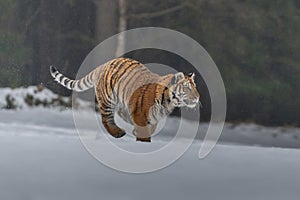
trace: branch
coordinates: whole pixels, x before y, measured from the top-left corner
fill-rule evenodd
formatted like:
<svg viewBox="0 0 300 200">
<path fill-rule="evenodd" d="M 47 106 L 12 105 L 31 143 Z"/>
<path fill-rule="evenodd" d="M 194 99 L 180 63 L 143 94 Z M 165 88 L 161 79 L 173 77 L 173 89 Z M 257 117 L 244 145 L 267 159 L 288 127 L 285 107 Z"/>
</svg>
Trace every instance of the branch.
<svg viewBox="0 0 300 200">
<path fill-rule="evenodd" d="M 185 7 L 189 6 L 189 3 L 185 2 L 183 3 L 182 3 L 178 5 L 171 8 L 169 8 L 162 10 L 154 12 L 148 13 L 132 14 L 127 17 L 133 19 L 148 18 L 154 18 L 162 16 L 170 13 L 175 12 L 184 8 Z"/>
</svg>

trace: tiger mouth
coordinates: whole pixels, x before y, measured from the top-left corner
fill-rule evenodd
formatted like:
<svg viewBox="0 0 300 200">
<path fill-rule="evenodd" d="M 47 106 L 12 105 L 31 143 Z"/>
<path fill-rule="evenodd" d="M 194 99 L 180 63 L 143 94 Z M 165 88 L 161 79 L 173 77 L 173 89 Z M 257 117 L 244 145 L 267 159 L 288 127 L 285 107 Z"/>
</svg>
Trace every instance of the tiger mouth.
<svg viewBox="0 0 300 200">
<path fill-rule="evenodd" d="M 184 102 L 185 106 L 187 106 L 189 108 L 194 108 L 200 104 L 200 108 L 202 104 L 201 104 L 199 100 L 193 100 L 189 102 Z"/>
<path fill-rule="evenodd" d="M 196 103 L 194 104 L 185 105 L 189 108 L 194 108 L 199 104 Z"/>
</svg>

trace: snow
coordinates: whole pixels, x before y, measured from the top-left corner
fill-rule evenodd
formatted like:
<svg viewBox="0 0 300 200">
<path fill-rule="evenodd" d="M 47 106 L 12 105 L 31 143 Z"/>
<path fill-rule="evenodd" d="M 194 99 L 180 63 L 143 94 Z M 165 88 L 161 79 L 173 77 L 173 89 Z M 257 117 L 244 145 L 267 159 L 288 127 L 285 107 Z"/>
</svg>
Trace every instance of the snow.
<svg viewBox="0 0 300 200">
<path fill-rule="evenodd" d="M 236 124 L 231 124 L 227 123 L 222 133 L 220 140 L 232 143 L 241 144 L 253 145 L 258 146 L 275 147 L 294 148 L 300 148 L 300 128 L 292 127 L 265 127 L 260 125 L 252 124 L 245 124 L 245 123 L 234 125 Z"/>
<path fill-rule="evenodd" d="M 41 125 L 45 125 L 42 134 L 50 134 L 57 133 L 56 129 L 52 130 L 54 126 L 63 127 L 60 132 L 62 137 L 71 135 L 75 132 L 74 129 L 75 128 L 72 115 L 71 105 L 71 101 L 70 97 L 63 97 L 42 86 L 30 86 L 26 88 L 18 88 L 14 89 L 8 88 L 0 88 L 0 109 L 3 120 L 0 120 L 0 127 L 6 126 L 6 123 L 12 122 L 10 134 L 27 134 L 29 135 L 37 133 L 31 130 L 33 126 L 18 125 L 17 122 L 19 121 L 34 125 L 41 129 Z M 227 143 L 253 145 L 258 146 L 295 148 L 300 148 L 300 129 L 292 127 L 265 127 L 254 124 L 230 124 L 226 124 L 222 134 L 220 140 Z M 84 111 L 91 108 L 93 104 L 76 98 L 77 109 L 80 113 L 82 119 L 86 125 L 85 130 L 89 132 L 94 131 L 90 113 Z M 169 118 L 162 123 L 166 124 L 162 132 L 161 130 L 159 139 L 164 140 L 166 139 L 161 136 L 173 137 L 178 128 L 179 120 L 176 118 Z M 197 139 L 203 139 L 208 127 L 208 123 L 201 123 L 199 129 L 197 136 Z M 132 132 L 132 127 L 118 119 L 118 121 L 128 132 Z M 6 110 L 10 106 L 8 100 L 12 101 L 13 106 L 13 110 Z M 191 127 L 198 123 L 186 121 L 186 123 L 191 125 Z M 24 131 L 12 131 L 19 129 L 23 127 Z M 17 112 L 17 111 L 26 110 L 23 112 Z M 4 119 L 5 124 L 1 123 Z M 52 108 L 50 109 L 43 109 L 45 108 Z M 68 129 L 66 130 L 66 124 Z"/>
<path fill-rule="evenodd" d="M 201 123 L 196 139 L 187 152 L 177 161 L 168 167 L 152 173 L 135 175 L 119 172 L 103 165 L 89 154 L 80 141 L 73 119 L 73 111 L 83 123 L 79 130 L 86 138 L 103 147 L 103 151 L 110 153 L 104 140 L 106 132 L 97 130 L 92 122 L 93 115 L 85 109 L 91 107 L 90 103 L 78 100 L 79 107 L 74 111 L 65 106 L 70 103 L 70 98 L 60 96 L 45 88 L 31 87 L 14 89 L 6 88 L 0 88 L 0 199 L 18 200 L 22 199 L 27 200 L 60 200 L 103 199 L 107 200 L 114 199 L 130 200 L 139 199 L 218 199 L 227 200 L 241 199 L 245 200 L 250 199 L 274 200 L 281 199 L 299 199 L 300 193 L 300 128 L 292 127 L 266 127 L 254 124 L 226 124 L 219 142 L 210 155 L 202 160 L 198 160 L 198 153 L 209 123 Z M 169 117 L 160 124 L 158 133 L 153 137 L 152 144 L 136 142 L 131 133 L 120 139 L 110 139 L 113 143 L 124 149 L 136 152 L 145 152 L 157 149 L 167 144 L 177 131 L 180 120 L 175 117 Z M 133 128 L 117 117 L 117 123 L 129 133 Z M 189 132 L 189 127 L 199 123 L 185 120 L 188 125 L 185 130 Z M 9 103 L 13 103 L 13 109 L 8 109 Z M 184 143 L 186 138 L 182 138 L 180 142 Z"/>
<path fill-rule="evenodd" d="M 86 199 L 90 200 L 103 199 L 132 199 L 220 199 L 224 200 L 241 199 L 245 200 L 260 199 L 264 200 L 289 199 L 299 199 L 300 191 L 300 149 L 278 148 L 270 147 L 275 144 L 280 145 L 300 145 L 294 137 L 300 130 L 296 128 L 268 128 L 251 124 L 244 124 L 238 125 L 226 124 L 222 140 L 208 157 L 202 160 L 198 160 L 198 152 L 201 145 L 201 140 L 196 140 L 188 151 L 177 161 L 167 168 L 152 173 L 135 175 L 116 171 L 105 166 L 94 159 L 85 149 L 81 143 L 76 132 L 71 110 L 60 111 L 55 109 L 34 108 L 36 109 L 10 110 L 0 110 L 0 199 L 18 200 L 23 199 L 64 200 L 69 199 L 76 200 Z M 166 127 L 162 129 L 162 133 L 155 136 L 151 144 L 137 143 L 131 135 L 113 141 L 121 146 L 126 146 L 131 149 L 148 149 L 155 148 L 167 143 L 170 139 L 171 133 L 176 128 L 173 124 L 179 122 L 177 118 L 166 119 Z M 87 132 L 96 134 L 89 124 L 89 113 L 82 111 L 74 111 L 81 112 L 82 119 L 88 124 L 83 129 Z M 99 142 L 105 150 L 106 144 L 101 139 L 105 133 L 99 133 L 97 137 L 91 139 Z M 198 138 L 201 138 L 208 125 L 201 124 Z M 242 144 L 252 145 L 254 143 L 268 147 L 246 146 Z M 276 132 L 277 136 L 273 136 Z"/>
<path fill-rule="evenodd" d="M 183 157 L 168 168 L 153 173 L 138 175 L 120 173 L 104 166 L 92 158 L 84 149 L 78 140 L 37 137 L 32 138 L 26 137 L 5 137 L 0 140 L 1 171 L 0 169 L 0 199 L 42 199 L 46 200 L 54 199 L 61 200 L 70 199 L 74 200 L 78 199 L 146 199 L 241 199 L 245 200 L 260 199 L 268 200 L 285 199 L 298 199 L 300 194 L 299 177 L 299 151 L 273 148 L 249 147 L 238 146 L 218 145 L 209 157 L 203 160 L 198 160 L 197 156 L 199 144 L 195 143 L 192 147 Z"/>
<path fill-rule="evenodd" d="M 15 110 L 0 110 L 0 136 L 3 135 L 34 135 L 38 136 L 45 135 L 58 135 L 61 137 L 78 137 L 73 119 L 73 111 L 70 109 L 61 110 L 57 109 L 33 108 L 35 109 Z M 240 124 L 236 125 L 227 123 L 224 128 L 221 136 L 220 141 L 224 143 L 243 145 L 291 148 L 300 148 L 300 128 L 292 127 L 266 127 L 254 124 Z M 164 120 L 158 128 L 159 130 L 164 129 L 154 136 L 154 140 L 169 141 L 176 133 L 180 119 L 173 117 L 169 117 L 168 119 Z M 94 132 L 95 138 L 102 134 L 96 131 L 92 122 L 92 116 L 90 113 L 83 110 L 76 110 L 76 116 L 80 116 L 80 120 L 83 121 L 84 126 L 81 132 L 85 132 L 89 135 Z M 203 139 L 208 127 L 208 123 L 200 123 L 198 133 L 196 139 Z M 117 117 L 117 123 L 129 133 L 131 133 L 133 128 L 129 125 Z M 133 135 L 129 134 L 123 139 L 130 140 L 134 140 Z M 192 126 L 198 123 L 186 120 L 186 123 Z M 41 131 L 34 131 L 38 129 Z M 100 123 L 100 115 L 99 118 Z"/>
<path fill-rule="evenodd" d="M 31 86 L 27 87 L 24 87 L 12 89 L 13 88 L 0 88 L 0 109 L 5 109 L 9 108 L 21 110 L 19 109 L 26 109 L 34 107 L 48 107 L 63 108 L 67 105 L 71 108 L 71 101 L 70 97 L 64 97 L 54 93 L 50 90 L 42 86 Z M 89 103 L 78 99 L 76 103 L 78 103 L 78 107 L 83 109 L 91 106 Z"/>
</svg>

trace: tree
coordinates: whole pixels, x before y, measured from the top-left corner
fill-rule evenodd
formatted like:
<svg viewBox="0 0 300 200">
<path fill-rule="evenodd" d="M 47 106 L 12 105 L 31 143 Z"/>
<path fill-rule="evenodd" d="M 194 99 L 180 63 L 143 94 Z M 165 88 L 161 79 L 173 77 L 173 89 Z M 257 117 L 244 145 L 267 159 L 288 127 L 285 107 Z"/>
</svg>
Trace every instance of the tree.
<svg viewBox="0 0 300 200">
<path fill-rule="evenodd" d="M 121 33 L 126 31 L 127 27 L 126 4 L 126 0 L 118 0 L 119 15 L 118 26 L 118 32 Z M 123 34 L 119 34 L 118 39 L 117 47 L 116 50 L 115 57 L 119 57 L 119 55 L 123 54 L 125 50 L 125 33 Z"/>
</svg>

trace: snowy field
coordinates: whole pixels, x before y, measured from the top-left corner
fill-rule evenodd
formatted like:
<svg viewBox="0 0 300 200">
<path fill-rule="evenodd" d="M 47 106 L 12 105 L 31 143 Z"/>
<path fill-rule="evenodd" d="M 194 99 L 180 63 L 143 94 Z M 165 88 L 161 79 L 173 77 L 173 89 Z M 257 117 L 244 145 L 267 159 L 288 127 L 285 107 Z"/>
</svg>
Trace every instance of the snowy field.
<svg viewBox="0 0 300 200">
<path fill-rule="evenodd" d="M 252 124 L 226 124 L 218 144 L 211 154 L 203 160 L 198 160 L 198 154 L 201 142 L 208 127 L 208 123 L 201 123 L 196 139 L 188 151 L 177 161 L 167 168 L 152 173 L 135 175 L 119 172 L 105 166 L 91 156 L 83 146 L 77 133 L 73 119 L 73 111 L 64 107 L 70 103 L 70 98 L 61 97 L 46 89 L 40 89 L 33 86 L 28 88 L 10 89 L 0 89 L 0 200 L 94 200 L 102 199 L 106 200 L 115 199 L 129 200 L 142 199 L 197 199 L 248 200 L 259 199 L 263 200 L 300 199 L 300 129 L 291 127 L 265 127 Z M 129 134 L 120 139 L 111 139 L 114 143 L 122 148 L 142 152 L 152 149 L 156 149 L 168 143 L 177 131 L 179 122 L 178 118 L 171 117 L 166 120 L 163 129 L 155 136 L 151 144 L 135 142 L 135 138 Z M 103 151 L 107 151 L 107 144 L 103 140 L 105 132 L 97 130 L 92 122 L 92 115 L 85 110 L 91 106 L 85 102 L 78 101 L 79 110 L 75 111 L 84 125 L 79 130 L 86 137 L 103 147 Z M 132 127 L 118 120 L 122 127 L 130 131 Z M 194 126 L 196 122 L 187 121 L 188 125 Z M 14 108 L 9 111 L 5 108 Z"/>
<path fill-rule="evenodd" d="M 267 128 L 255 125 L 241 125 L 235 126 L 231 124 L 226 125 L 222 140 L 208 157 L 200 161 L 197 156 L 202 140 L 196 140 L 189 150 L 177 161 L 165 169 L 152 173 L 135 175 L 119 172 L 111 169 L 98 162 L 85 150 L 76 133 L 71 110 L 60 111 L 56 109 L 46 109 L 39 108 L 14 111 L 0 110 L 0 200 L 64 200 L 68 199 L 77 200 L 120 199 L 124 200 L 145 199 L 210 199 L 247 200 L 260 199 L 264 200 L 287 199 L 300 199 L 300 149 L 276 148 L 269 146 L 282 146 L 299 147 L 298 135 L 300 129 L 292 128 Z M 176 118 L 167 120 L 167 127 L 162 130 L 162 134 L 155 136 L 151 144 L 138 143 L 129 135 L 114 142 L 134 148 L 156 147 L 170 140 L 168 136 L 176 127 L 168 125 L 176 123 Z M 87 122 L 86 132 L 95 131 L 88 128 L 89 116 L 83 112 L 81 118 Z M 202 124 L 199 131 L 200 139 L 207 126 L 207 124 Z M 99 137 L 94 138 L 102 144 L 103 133 L 99 133 Z M 255 144 L 258 146 L 247 146 L 243 144 L 251 145 Z"/>
</svg>

